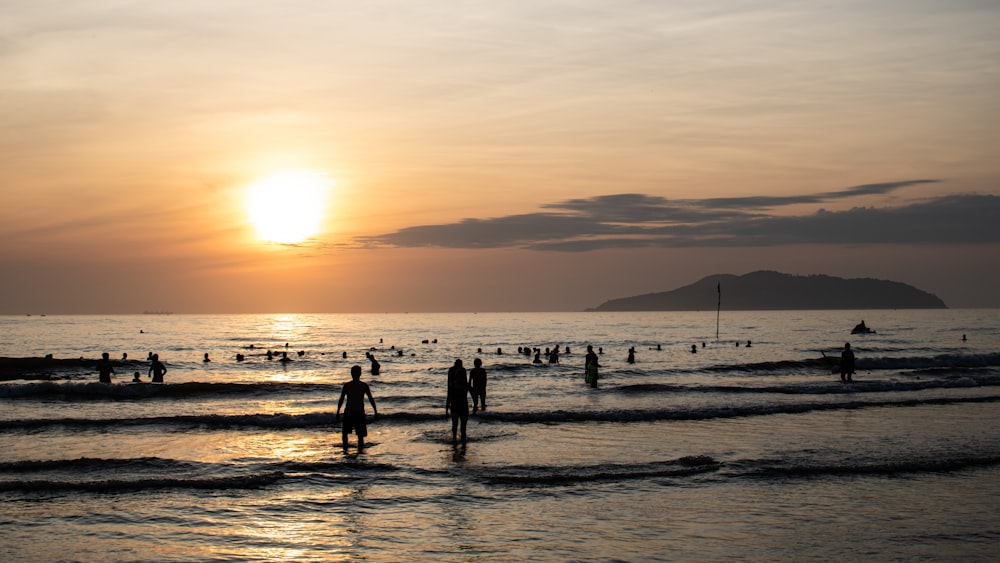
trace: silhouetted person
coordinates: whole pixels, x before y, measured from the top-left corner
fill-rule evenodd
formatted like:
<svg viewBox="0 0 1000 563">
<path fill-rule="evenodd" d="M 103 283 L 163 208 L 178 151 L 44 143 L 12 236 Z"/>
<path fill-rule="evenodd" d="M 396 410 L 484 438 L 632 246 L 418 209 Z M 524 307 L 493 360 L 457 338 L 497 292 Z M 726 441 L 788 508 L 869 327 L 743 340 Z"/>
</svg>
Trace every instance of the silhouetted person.
<svg viewBox="0 0 1000 563">
<path fill-rule="evenodd" d="M 693 344 L 691 347 L 691 352 L 692 354 L 696 354 L 697 352 L 697 346 Z M 738 347 L 738 342 L 737 345 Z"/>
<path fill-rule="evenodd" d="M 598 359 L 598 355 L 593 352 L 592 345 L 587 345 L 587 353 L 585 357 L 585 381 L 592 387 L 596 387 L 599 376 L 599 369 L 600 365 Z"/>
<path fill-rule="evenodd" d="M 540 357 L 540 352 L 536 352 L 533 361 L 534 364 L 541 364 L 543 363 Z"/>
<path fill-rule="evenodd" d="M 548 357 L 548 363 L 553 364 L 559 364 L 559 348 L 557 345 L 554 349 L 549 352 Z"/>
<path fill-rule="evenodd" d="M 283 363 L 293 362 L 292 358 L 289 358 L 287 352 L 282 352 L 282 356 L 279 361 Z"/>
<path fill-rule="evenodd" d="M 370 361 L 371 367 L 370 366 L 371 375 L 379 375 L 381 366 L 377 360 L 374 355 L 369 353 L 368 356 Z"/>
<path fill-rule="evenodd" d="M 632 364 L 636 363 L 635 362 L 635 349 L 634 347 L 630 347 L 627 358 L 627 363 Z"/>
<path fill-rule="evenodd" d="M 966 333 L 962 335 L 962 340 L 963 342 L 967 341 Z"/>
<path fill-rule="evenodd" d="M 751 342 L 749 339 L 746 345 L 747 348 L 751 347 Z"/>
<path fill-rule="evenodd" d="M 163 376 L 167 373 L 167 369 L 163 363 L 159 359 L 158 354 L 152 354 L 151 359 L 151 363 L 148 374 L 152 379 L 152 383 L 164 383 Z"/>
<path fill-rule="evenodd" d="M 203 362 L 203 363 L 207 363 L 212 361 L 211 360 L 208 353 L 204 353 Z"/>
<path fill-rule="evenodd" d="M 109 358 L 109 353 L 104 352 L 101 359 L 97 363 L 97 368 L 99 372 L 99 382 L 104 383 L 111 383 L 111 375 L 114 371 Z"/>
<path fill-rule="evenodd" d="M 845 343 L 844 349 L 841 355 L 840 362 L 840 375 L 842 382 L 853 382 L 852 376 L 855 372 L 855 356 L 849 343 Z"/>
<path fill-rule="evenodd" d="M 458 440 L 459 423 L 461 425 L 461 440 L 464 444 L 467 439 L 466 429 L 469 415 L 468 394 L 468 382 L 467 373 L 460 359 L 456 359 L 454 365 L 448 370 L 448 385 L 445 412 L 447 417 L 450 413 L 452 424 L 452 440 L 455 444 Z"/>
<path fill-rule="evenodd" d="M 477 357 L 474 361 L 474 368 L 470 371 L 469 380 L 473 405 L 473 413 L 477 412 L 480 408 L 481 403 L 481 410 L 486 410 L 486 400 L 487 372 L 482 366 L 482 360 Z"/>
<path fill-rule="evenodd" d="M 127 361 L 127 353 L 123 353 L 122 356 L 121 360 L 122 362 Z"/>
<path fill-rule="evenodd" d="M 340 422 L 340 412 L 346 397 L 347 403 L 344 413 L 344 421 L 342 427 L 342 444 L 345 451 L 348 446 L 348 437 L 353 429 L 358 438 L 358 450 L 361 451 L 364 447 L 364 439 L 367 435 L 367 428 L 364 404 L 364 398 L 367 397 L 372 407 L 374 420 L 378 418 L 377 408 L 368 384 L 360 380 L 362 372 L 361 366 L 355 365 L 351 368 L 352 380 L 344 383 L 336 412 L 335 421 Z"/>
<path fill-rule="evenodd" d="M 132 383 L 142 383 L 140 372 L 136 371 L 137 372 L 134 372 Z"/>
<path fill-rule="evenodd" d="M 241 362 L 245 360 L 245 358 L 244 354 L 240 353 L 237 353 L 236 356 L 236 360 L 237 362 Z"/>
</svg>

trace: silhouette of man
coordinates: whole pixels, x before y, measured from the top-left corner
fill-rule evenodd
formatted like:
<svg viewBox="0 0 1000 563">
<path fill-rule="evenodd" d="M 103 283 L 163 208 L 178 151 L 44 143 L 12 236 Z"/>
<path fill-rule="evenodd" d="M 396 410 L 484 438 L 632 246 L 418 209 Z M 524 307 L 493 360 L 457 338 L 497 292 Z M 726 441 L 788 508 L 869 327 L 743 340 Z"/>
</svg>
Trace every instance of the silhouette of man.
<svg viewBox="0 0 1000 563">
<path fill-rule="evenodd" d="M 102 383 L 111 383 L 111 375 L 114 371 L 109 358 L 109 353 L 104 352 L 101 359 L 98 361 L 97 366 L 99 373 L 99 381 Z"/>
<path fill-rule="evenodd" d="M 354 365 L 351 369 L 352 380 L 344 383 L 336 412 L 335 421 L 340 422 L 340 412 L 346 397 L 347 403 L 344 413 L 344 422 L 342 426 L 342 443 L 345 450 L 348 446 L 348 437 L 353 429 L 358 438 L 358 452 L 364 448 L 364 439 L 367 435 L 367 429 L 364 405 L 364 398 L 367 397 L 372 406 L 374 419 L 378 418 L 377 407 L 367 383 L 360 381 L 362 370 L 360 366 Z"/>
<path fill-rule="evenodd" d="M 599 376 L 598 369 L 600 366 L 597 354 L 594 353 L 592 345 L 587 345 L 587 353 L 585 357 L 585 381 L 592 387 L 596 387 Z"/>
<path fill-rule="evenodd" d="M 167 369 L 163 363 L 159 359 L 158 354 L 151 354 L 151 363 L 148 374 L 152 379 L 152 383 L 163 383 L 163 376 L 167 373 Z"/>
<path fill-rule="evenodd" d="M 482 366 L 482 360 L 477 357 L 474 361 L 474 367 L 470 372 L 470 384 L 473 403 L 473 413 L 477 412 L 481 406 L 482 410 L 486 410 L 486 398 L 487 372 Z"/>
<path fill-rule="evenodd" d="M 466 369 L 463 366 L 461 359 L 456 359 L 454 365 L 448 370 L 448 385 L 445 412 L 446 416 L 450 414 L 452 422 L 452 440 L 455 444 L 458 440 L 459 423 L 461 427 L 461 438 L 463 445 L 467 440 L 466 430 L 469 415 L 468 394 L 469 389 Z"/>
<path fill-rule="evenodd" d="M 840 362 L 840 376 L 842 382 L 853 382 L 852 376 L 855 372 L 855 356 L 849 343 L 845 343 L 844 349 L 841 355 Z"/>
</svg>

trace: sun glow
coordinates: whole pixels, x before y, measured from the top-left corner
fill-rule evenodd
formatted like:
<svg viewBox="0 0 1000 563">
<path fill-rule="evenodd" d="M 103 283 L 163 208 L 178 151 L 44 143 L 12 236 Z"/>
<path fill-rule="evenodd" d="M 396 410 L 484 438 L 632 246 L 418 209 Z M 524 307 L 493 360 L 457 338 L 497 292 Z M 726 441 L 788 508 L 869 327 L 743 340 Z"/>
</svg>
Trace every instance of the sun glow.
<svg viewBox="0 0 1000 563">
<path fill-rule="evenodd" d="M 247 189 L 245 203 L 249 221 L 254 227 L 259 239 L 282 244 L 295 244 L 303 242 L 313 237 L 320 232 L 326 209 L 327 193 L 331 183 L 330 179 L 321 173 L 305 171 L 289 171 L 270 175 L 250 185 Z"/>
</svg>

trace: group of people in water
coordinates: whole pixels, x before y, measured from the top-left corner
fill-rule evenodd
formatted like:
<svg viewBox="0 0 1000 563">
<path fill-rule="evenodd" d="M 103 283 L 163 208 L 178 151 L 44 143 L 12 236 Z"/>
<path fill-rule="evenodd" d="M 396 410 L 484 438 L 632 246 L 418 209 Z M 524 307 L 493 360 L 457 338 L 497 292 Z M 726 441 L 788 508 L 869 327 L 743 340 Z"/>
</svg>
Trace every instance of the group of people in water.
<svg viewBox="0 0 1000 563">
<path fill-rule="evenodd" d="M 487 408 L 487 373 L 480 358 L 475 358 L 473 369 L 467 371 L 461 359 L 457 359 L 447 372 L 447 388 L 444 414 L 452 419 L 451 434 L 452 442 L 465 444 L 467 440 L 467 425 L 470 414 L 469 397 L 472 401 L 472 414 Z M 336 411 L 335 420 L 340 423 L 341 409 L 346 405 L 342 427 L 342 443 L 346 451 L 348 444 L 348 438 L 351 433 L 356 433 L 359 451 L 364 450 L 364 440 L 367 435 L 367 426 L 364 402 L 366 397 L 372 408 L 375 421 L 378 417 L 377 407 L 369 385 L 361 380 L 362 368 L 355 364 L 350 371 L 352 379 L 344 383 Z M 584 380 L 591 387 L 596 388 L 600 375 L 600 365 L 599 355 L 604 353 L 601 347 L 595 353 L 594 346 L 587 344 L 584 364 Z M 849 343 L 845 343 L 839 362 L 841 381 L 852 382 L 855 369 L 855 357 Z M 152 383 L 163 383 L 167 368 L 156 353 L 150 352 L 146 358 L 150 363 L 147 374 Z M 100 383 L 111 383 L 111 375 L 115 374 L 109 353 L 104 352 L 97 365 Z M 371 375 L 380 375 L 381 366 L 372 349 L 364 354 L 370 363 Z M 534 357 L 533 363 L 540 364 L 542 351 L 538 348 L 518 347 L 518 353 Z M 559 363 L 560 345 L 544 350 L 548 363 Z M 635 364 L 635 346 L 629 348 L 626 363 Z M 136 371 L 132 383 L 142 383 L 140 372 Z M 291 361 L 286 352 L 282 352 L 281 361 Z M 272 359 L 277 355 L 268 350 L 267 358 Z M 209 354 L 204 353 L 203 362 L 210 362 Z M 243 361 L 243 354 L 237 354 L 237 361 Z M 565 347 L 565 355 L 570 353 L 569 347 Z M 126 361 L 127 355 L 123 354 L 122 361 Z M 342 356 L 346 359 L 348 353 L 344 352 Z M 693 345 L 692 353 L 698 349 Z M 498 347 L 497 354 L 503 353 Z M 656 350 L 663 349 L 658 344 Z"/>
<path fill-rule="evenodd" d="M 472 414 L 487 408 L 486 399 L 487 373 L 480 358 L 475 358 L 472 370 L 466 370 L 461 359 L 457 359 L 447 372 L 447 382 L 445 408 L 445 415 L 450 416 L 452 423 L 452 442 L 457 444 L 460 439 L 462 444 L 467 443 L 467 425 L 470 414 L 468 397 L 472 396 Z M 364 449 L 364 442 L 367 435 L 367 423 L 364 402 L 366 397 L 373 408 L 373 421 L 378 419 L 378 410 L 369 385 L 361 380 L 362 370 L 361 366 L 355 364 L 350 371 L 352 379 L 343 384 L 334 420 L 340 422 L 342 407 L 346 404 L 341 432 L 343 449 L 347 450 L 351 432 L 357 436 L 357 447 L 359 452 Z M 377 374 L 373 366 L 373 374 Z"/>
<path fill-rule="evenodd" d="M 146 359 L 151 362 L 148 371 L 148 376 L 152 383 L 164 383 L 164 376 L 168 371 L 164 363 L 159 360 L 158 354 L 150 352 Z M 111 376 L 116 373 L 111 362 L 109 353 L 104 352 L 101 359 L 97 362 L 97 368 L 99 376 L 99 382 L 108 384 L 112 383 Z M 143 383 L 140 372 L 136 371 L 133 375 L 132 383 Z M 127 361 L 127 354 L 123 354 L 122 361 Z M 209 361 L 206 353 L 204 361 Z"/>
</svg>

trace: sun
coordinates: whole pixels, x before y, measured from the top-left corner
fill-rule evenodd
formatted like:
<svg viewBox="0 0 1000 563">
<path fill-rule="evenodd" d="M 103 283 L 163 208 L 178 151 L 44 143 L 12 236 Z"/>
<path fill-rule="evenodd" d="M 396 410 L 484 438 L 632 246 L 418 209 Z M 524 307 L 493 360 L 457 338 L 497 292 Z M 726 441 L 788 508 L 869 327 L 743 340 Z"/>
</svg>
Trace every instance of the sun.
<svg viewBox="0 0 1000 563">
<path fill-rule="evenodd" d="M 315 236 L 321 229 L 326 209 L 327 195 L 331 182 L 324 174 L 307 171 L 287 171 L 270 175 L 255 182 L 246 189 L 245 203 L 249 221 L 255 229 L 259 240 L 283 244 L 294 244 L 301 243 Z"/>
</svg>

